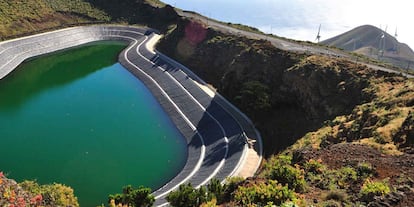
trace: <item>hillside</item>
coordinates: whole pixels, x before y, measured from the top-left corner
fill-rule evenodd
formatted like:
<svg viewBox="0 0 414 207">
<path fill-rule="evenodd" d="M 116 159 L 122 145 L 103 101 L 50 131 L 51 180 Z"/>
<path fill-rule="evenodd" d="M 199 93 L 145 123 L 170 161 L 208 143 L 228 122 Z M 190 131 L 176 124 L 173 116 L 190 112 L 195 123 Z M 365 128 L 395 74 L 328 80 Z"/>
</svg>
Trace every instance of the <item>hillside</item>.
<svg viewBox="0 0 414 207">
<path fill-rule="evenodd" d="M 78 25 L 104 23 L 131 24 L 136 24 L 145 25 L 162 31 L 166 29 L 170 23 L 176 21 L 178 16 L 174 10 L 169 6 L 159 8 L 151 5 L 162 6 L 163 4 L 156 0 L 146 1 L 124 0 L 126 1 L 104 0 L 73 0 L 69 1 L 59 0 L 36 0 L 12 1 L 0 0 L 0 40 L 8 39 L 55 29 Z"/>
<path fill-rule="evenodd" d="M 226 202 L 231 205 L 243 205 L 273 202 L 279 204 L 292 199 L 301 206 L 345 206 L 357 203 L 364 205 L 378 205 L 378 202 L 385 202 L 391 206 L 414 205 L 413 196 L 414 162 L 414 130 L 413 126 L 414 100 L 414 81 L 384 72 L 372 70 L 365 66 L 343 58 L 335 58 L 317 55 L 304 55 L 277 49 L 265 40 L 254 40 L 222 33 L 201 26 L 196 23 L 184 20 L 158 44 L 161 51 L 186 65 L 214 87 L 228 99 L 251 117 L 262 135 L 267 160 L 256 178 L 239 183 L 240 187 L 232 193 L 236 196 Z M 365 197 L 365 191 L 370 182 L 390 190 Z M 287 197 L 265 197 L 283 191 Z M 276 182 L 281 189 L 272 189 L 276 185 L 271 182 Z M 387 199 L 396 200 L 393 204 Z M 288 184 L 288 189 L 281 188 Z M 410 187 L 401 188 L 406 185 Z"/>
<path fill-rule="evenodd" d="M 414 62 L 414 53 L 412 49 L 407 45 L 403 43 L 398 42 L 396 38 L 387 33 L 383 33 L 382 29 L 369 25 L 364 25 L 329 39 L 323 41 L 320 43 L 330 46 L 334 46 L 345 50 L 362 54 L 375 59 L 379 59 L 405 69 L 408 67 L 408 62 Z M 414 67 L 411 63 L 409 68 L 414 69 Z M 382 34 L 384 34 L 384 38 L 382 38 Z"/>
<path fill-rule="evenodd" d="M 15 1 L 10 1 L 0 0 L 0 35 L 1 39 L 5 39 L 11 36 L 18 35 L 24 33 L 34 32 L 67 24 L 73 24 L 84 23 L 94 21 L 108 21 L 112 18 L 100 10 L 95 8 L 88 2 L 80 0 L 67 1 L 59 0 L 37 0 Z"/>
<path fill-rule="evenodd" d="M 156 8 L 142 1 L 130 0 L 120 2 L 115 0 L 80 0 L 70 8 L 66 1 L 53 6 L 51 0 L 30 0 L 9 2 L 1 1 L 0 25 L 1 37 L 6 38 L 70 24 L 109 22 L 149 25 L 167 32 L 158 45 L 159 50 L 182 63 L 190 68 L 251 118 L 263 137 L 266 159 L 256 177 L 228 184 L 223 196 L 216 195 L 216 202 L 237 206 L 278 204 L 293 202 L 301 206 L 348 206 L 363 205 L 380 206 L 384 203 L 389 206 L 414 206 L 414 81 L 394 74 L 372 70 L 365 66 L 346 59 L 319 55 L 309 55 L 276 49 L 269 41 L 222 33 L 190 20 L 179 18 L 171 7 Z M 338 44 L 351 50 L 374 52 L 378 50 L 375 39 L 379 31 L 365 25 L 358 31 L 337 39 L 328 44 Z M 399 53 L 404 58 L 412 58 L 409 47 L 399 45 Z M 387 35 L 385 56 L 392 56 L 392 37 Z M 350 41 L 357 36 L 367 43 L 357 47 L 356 41 Z"/>
</svg>

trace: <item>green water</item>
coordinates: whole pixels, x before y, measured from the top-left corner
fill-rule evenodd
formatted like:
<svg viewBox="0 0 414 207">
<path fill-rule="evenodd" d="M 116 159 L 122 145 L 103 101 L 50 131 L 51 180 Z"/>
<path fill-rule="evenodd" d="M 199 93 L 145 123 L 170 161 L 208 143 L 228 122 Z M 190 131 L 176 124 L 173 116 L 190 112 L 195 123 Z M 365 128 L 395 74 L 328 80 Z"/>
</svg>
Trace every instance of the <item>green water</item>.
<svg viewBox="0 0 414 207">
<path fill-rule="evenodd" d="M 120 193 L 124 185 L 131 184 L 135 186 L 144 185 L 154 189 L 160 187 L 179 172 L 183 166 L 187 155 L 185 142 L 164 111 L 145 86 L 117 62 L 118 53 L 127 45 L 119 42 L 100 42 L 34 59 L 26 62 L 0 82 L 0 171 L 4 171 L 10 177 L 19 181 L 36 179 L 39 183 L 44 184 L 56 182 L 65 184 L 73 188 L 81 206 L 95 206 L 106 202 L 108 194 Z"/>
</svg>

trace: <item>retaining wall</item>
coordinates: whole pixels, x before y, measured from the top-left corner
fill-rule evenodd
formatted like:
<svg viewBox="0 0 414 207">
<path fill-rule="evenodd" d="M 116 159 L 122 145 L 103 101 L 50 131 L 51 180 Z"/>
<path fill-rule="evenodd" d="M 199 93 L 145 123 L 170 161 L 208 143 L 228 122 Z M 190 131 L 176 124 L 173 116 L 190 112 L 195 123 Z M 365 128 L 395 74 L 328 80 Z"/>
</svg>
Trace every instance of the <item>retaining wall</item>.
<svg viewBox="0 0 414 207">
<path fill-rule="evenodd" d="M 154 30 L 144 28 L 120 26 L 87 26 L 70 28 L 12 40 L 0 43 L 0 79 L 6 76 L 25 60 L 32 57 L 100 40 L 120 40 L 127 41 L 131 44 L 119 55 L 119 62 L 146 85 L 158 101 L 187 141 L 188 147 L 188 154 L 187 161 L 181 172 L 168 183 L 152 193 L 156 196 L 156 206 L 166 205 L 165 197 L 170 191 L 175 189 L 181 184 L 189 182 L 197 187 L 207 184 L 213 177 L 223 181 L 229 176 L 233 176 L 242 167 L 248 146 L 246 139 L 248 138 L 257 140 L 256 150 L 261 157 L 262 149 L 260 136 L 249 119 L 221 96 L 217 94 L 210 96 L 197 85 L 207 85 L 188 69 L 178 63 L 159 53 L 151 51 L 145 46 L 153 36 Z M 259 160 L 256 169 L 260 163 Z"/>
</svg>

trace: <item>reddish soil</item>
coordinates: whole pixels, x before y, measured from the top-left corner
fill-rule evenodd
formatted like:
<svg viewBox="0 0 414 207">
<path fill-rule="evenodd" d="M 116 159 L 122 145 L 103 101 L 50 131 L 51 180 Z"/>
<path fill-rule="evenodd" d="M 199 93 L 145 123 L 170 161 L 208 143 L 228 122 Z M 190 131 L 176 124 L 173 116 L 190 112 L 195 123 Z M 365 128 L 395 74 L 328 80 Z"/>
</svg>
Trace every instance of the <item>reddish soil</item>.
<svg viewBox="0 0 414 207">
<path fill-rule="evenodd" d="M 414 179 L 414 154 L 405 154 L 397 156 L 384 154 L 377 150 L 365 145 L 346 143 L 341 143 L 339 144 L 335 144 L 330 146 L 325 149 L 317 150 L 309 150 L 304 155 L 305 159 L 321 159 L 323 163 L 330 167 L 332 169 L 336 169 L 347 166 L 356 166 L 360 163 L 366 162 L 371 164 L 376 171 L 376 175 L 374 179 L 382 179 L 389 178 L 390 184 L 405 195 L 403 199 L 396 205 L 390 205 L 393 206 L 414 206 L 414 197 L 413 182 L 411 184 L 411 188 L 403 188 L 398 180 L 401 176 L 411 178 L 411 183 Z"/>
</svg>

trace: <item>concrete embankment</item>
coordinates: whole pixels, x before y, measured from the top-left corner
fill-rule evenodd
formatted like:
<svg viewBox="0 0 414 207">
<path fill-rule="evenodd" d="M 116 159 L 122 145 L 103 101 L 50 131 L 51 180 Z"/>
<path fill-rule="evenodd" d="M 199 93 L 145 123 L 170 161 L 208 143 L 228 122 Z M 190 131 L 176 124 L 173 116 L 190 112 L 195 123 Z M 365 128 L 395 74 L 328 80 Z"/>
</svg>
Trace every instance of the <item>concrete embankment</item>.
<svg viewBox="0 0 414 207">
<path fill-rule="evenodd" d="M 130 42 L 129 46 L 119 55 L 119 60 L 126 68 L 146 85 L 164 109 L 188 143 L 188 156 L 186 164 L 181 172 L 167 184 L 153 192 L 157 199 L 156 205 L 166 205 L 165 197 L 170 191 L 175 189 L 182 183 L 190 182 L 196 187 L 207 184 L 213 177 L 223 181 L 229 176 L 241 175 L 250 176 L 255 172 L 261 160 L 262 149 L 260 136 L 249 119 L 218 94 L 212 91 L 206 92 L 205 83 L 188 69 L 165 56 L 148 49 L 147 44 L 153 37 L 152 30 L 143 28 L 119 26 L 90 26 L 71 28 L 13 40 L 0 43 L 0 80 L 16 68 L 21 63 L 28 58 L 100 40 L 121 40 Z M 255 152 L 254 158 L 248 162 L 251 152 Z"/>
</svg>

